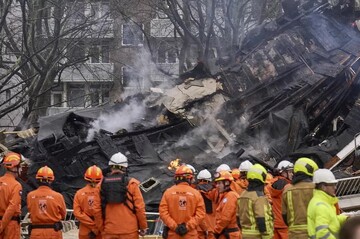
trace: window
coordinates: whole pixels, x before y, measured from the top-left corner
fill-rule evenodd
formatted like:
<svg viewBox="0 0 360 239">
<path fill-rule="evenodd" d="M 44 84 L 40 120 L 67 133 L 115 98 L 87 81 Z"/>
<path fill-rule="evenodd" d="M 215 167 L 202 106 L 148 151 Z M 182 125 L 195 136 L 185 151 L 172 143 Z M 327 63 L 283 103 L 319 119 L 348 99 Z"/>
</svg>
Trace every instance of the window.
<svg viewBox="0 0 360 239">
<path fill-rule="evenodd" d="M 169 46 L 160 46 L 158 52 L 158 63 L 176 63 L 177 61 L 177 56 L 176 49 L 174 48 L 169 48 Z"/>
<path fill-rule="evenodd" d="M 123 24 L 122 29 L 122 44 L 125 45 L 142 45 L 144 40 L 144 36 L 142 30 L 142 24 L 141 27 L 133 23 L 129 23 L 127 24 Z"/>
<path fill-rule="evenodd" d="M 85 52 L 84 45 L 80 43 L 76 44 L 71 48 L 67 50 L 71 51 L 70 52 L 70 57 L 71 61 L 75 61 L 83 59 L 85 59 Z"/>
<path fill-rule="evenodd" d="M 143 83 L 143 78 L 136 73 L 136 70 L 133 69 L 129 67 L 122 67 L 122 86 L 125 87 L 130 87 L 138 89 L 142 89 L 144 86 L 143 87 L 144 81 Z"/>
<path fill-rule="evenodd" d="M 85 20 L 85 2 L 82 0 L 76 0 L 78 1 L 70 2 L 68 4 L 69 12 L 69 16 L 72 21 L 81 21 Z"/>
<path fill-rule="evenodd" d="M 92 84 L 94 85 L 90 85 L 89 89 L 90 89 L 90 101 L 91 106 L 97 106 L 97 105 L 106 103 L 109 101 L 109 97 L 110 85 L 108 84 Z"/>
<path fill-rule="evenodd" d="M 102 46 L 96 45 L 98 46 L 91 46 L 89 49 L 89 55 L 90 63 L 109 63 L 109 46 Z"/>
<path fill-rule="evenodd" d="M 111 18 L 110 9 L 110 5 L 109 1 L 105 0 L 101 0 L 103 1 L 94 2 L 90 3 L 91 13 L 91 17 L 95 19 L 104 18 L 102 17 Z"/>
<path fill-rule="evenodd" d="M 62 105 L 62 92 L 52 92 L 51 106 L 52 105 L 54 107 L 61 107 Z"/>
<path fill-rule="evenodd" d="M 68 85 L 67 98 L 68 106 L 71 107 L 84 107 L 85 105 L 85 94 L 84 85 L 80 84 L 70 84 Z"/>
</svg>

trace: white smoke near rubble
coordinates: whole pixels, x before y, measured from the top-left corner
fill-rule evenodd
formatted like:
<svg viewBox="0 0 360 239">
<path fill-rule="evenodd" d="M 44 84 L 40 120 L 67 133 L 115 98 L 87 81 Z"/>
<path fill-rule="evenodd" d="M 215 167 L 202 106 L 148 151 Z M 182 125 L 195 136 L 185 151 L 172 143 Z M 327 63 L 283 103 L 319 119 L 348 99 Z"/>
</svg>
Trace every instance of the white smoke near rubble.
<svg viewBox="0 0 360 239">
<path fill-rule="evenodd" d="M 89 129 L 86 141 L 91 141 L 98 132 L 102 129 L 114 133 L 122 129 L 129 131 L 133 130 L 134 123 L 151 124 L 156 124 L 156 119 L 150 122 L 144 122 L 140 121 L 146 116 L 146 106 L 149 101 L 152 101 L 150 94 L 143 100 L 132 99 L 119 110 L 109 113 L 101 114 L 98 119 L 91 123 L 91 128 Z M 150 52 L 143 47 L 136 56 L 133 66 L 129 66 L 130 70 L 130 78 L 132 79 L 124 90 L 120 98 L 124 100 L 127 98 L 140 93 L 144 93 L 149 90 L 152 85 L 151 79 L 157 78 L 161 77 L 162 84 L 157 88 L 165 88 L 170 86 L 166 76 L 158 70 L 151 58 Z"/>
</svg>

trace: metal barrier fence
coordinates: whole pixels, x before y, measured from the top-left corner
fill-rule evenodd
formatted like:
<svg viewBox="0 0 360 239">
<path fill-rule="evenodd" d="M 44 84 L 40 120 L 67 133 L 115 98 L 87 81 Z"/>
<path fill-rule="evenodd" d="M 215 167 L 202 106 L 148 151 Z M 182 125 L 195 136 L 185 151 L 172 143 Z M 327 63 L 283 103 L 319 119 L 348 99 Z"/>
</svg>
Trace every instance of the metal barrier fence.
<svg viewBox="0 0 360 239">
<path fill-rule="evenodd" d="M 160 218 L 159 217 L 159 213 L 147 212 L 146 213 L 149 229 L 148 234 L 151 235 L 161 235 L 163 230 L 164 224 Z M 63 227 L 62 231 L 65 233 L 78 228 L 78 222 L 73 213 L 73 209 L 66 209 L 67 213 L 64 221 L 62 221 Z M 21 238 L 23 239 L 27 239 L 29 238 L 28 227 L 31 222 L 30 221 L 30 215 L 31 214 L 27 213 L 24 218 L 21 222 L 20 224 L 21 228 Z"/>
<path fill-rule="evenodd" d="M 338 181 L 336 193 L 338 197 L 342 197 L 351 195 L 360 194 L 360 176 L 355 177 L 338 179 Z"/>
</svg>

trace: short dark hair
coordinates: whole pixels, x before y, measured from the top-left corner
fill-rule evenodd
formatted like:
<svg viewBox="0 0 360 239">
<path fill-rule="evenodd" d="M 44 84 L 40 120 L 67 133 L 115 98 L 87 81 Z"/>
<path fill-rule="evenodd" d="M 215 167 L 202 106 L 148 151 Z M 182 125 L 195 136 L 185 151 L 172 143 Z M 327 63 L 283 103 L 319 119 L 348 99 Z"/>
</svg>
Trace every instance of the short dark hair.
<svg viewBox="0 0 360 239">
<path fill-rule="evenodd" d="M 353 239 L 355 235 L 356 230 L 360 227 L 360 216 L 356 216 L 348 219 L 346 221 L 341 228 L 339 232 L 339 239 Z"/>
</svg>

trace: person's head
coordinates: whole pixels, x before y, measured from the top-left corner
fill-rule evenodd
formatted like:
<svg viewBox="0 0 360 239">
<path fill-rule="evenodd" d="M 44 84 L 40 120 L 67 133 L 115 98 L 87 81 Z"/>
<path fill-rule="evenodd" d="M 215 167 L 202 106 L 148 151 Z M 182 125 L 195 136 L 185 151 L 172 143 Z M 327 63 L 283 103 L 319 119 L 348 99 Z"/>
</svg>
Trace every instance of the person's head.
<svg viewBox="0 0 360 239">
<path fill-rule="evenodd" d="M 337 179 L 336 181 L 334 174 L 328 169 L 319 169 L 315 171 L 313 178 L 313 182 L 315 183 L 315 187 L 316 189 L 324 191 L 326 193 L 331 196 L 336 196 L 336 185 L 338 181 Z"/>
<path fill-rule="evenodd" d="M 177 184 L 183 182 L 189 183 L 190 185 L 193 180 L 194 176 L 193 171 L 186 165 L 184 164 L 182 165 L 176 169 L 174 177 L 175 177 L 175 183 Z"/>
<path fill-rule="evenodd" d="M 197 177 L 198 183 L 210 183 L 212 180 L 211 173 L 206 169 L 202 170 L 197 174 Z"/>
<path fill-rule="evenodd" d="M 284 160 L 278 163 L 277 169 L 279 170 L 280 175 L 290 180 L 292 180 L 293 176 L 294 164 L 286 160 Z"/>
<path fill-rule="evenodd" d="M 119 152 L 115 154 L 111 156 L 111 157 L 108 164 L 110 167 L 111 173 L 126 173 L 127 171 L 128 164 L 128 160 L 126 156 Z"/>
<path fill-rule="evenodd" d="M 246 179 L 247 175 L 247 173 L 249 170 L 252 165 L 253 167 L 253 164 L 248 160 L 247 160 L 243 162 L 239 165 L 240 176 L 241 178 Z"/>
<path fill-rule="evenodd" d="M 216 173 L 220 173 L 222 171 L 226 171 L 231 172 L 231 170 L 229 166 L 230 165 L 224 164 L 222 164 L 218 166 L 216 170 Z"/>
<path fill-rule="evenodd" d="M 356 217 L 352 217 L 346 220 L 342 227 L 340 228 L 339 235 L 339 239 L 360 239 L 360 216 L 354 216 Z"/>
<path fill-rule="evenodd" d="M 103 176 L 102 171 L 100 168 L 95 165 L 94 165 L 90 167 L 86 170 L 84 177 L 85 180 L 89 182 L 92 187 L 94 187 L 101 181 Z"/>
<path fill-rule="evenodd" d="M 20 175 L 21 173 L 21 166 L 22 158 L 21 154 L 20 154 L 13 152 L 10 152 L 6 153 L 3 159 L 2 164 L 7 171 L 13 173 L 17 175 Z"/>
<path fill-rule="evenodd" d="M 247 178 L 249 182 L 254 181 L 259 182 L 263 184 L 265 184 L 267 175 L 267 171 L 266 170 L 262 165 L 258 164 L 253 164 L 255 165 L 251 166 L 247 173 Z"/>
<path fill-rule="evenodd" d="M 230 186 L 232 181 L 234 181 L 233 176 L 232 178 L 231 172 L 227 171 L 221 171 L 216 173 L 215 173 L 214 177 L 214 181 L 219 192 L 220 193 L 222 193 L 230 190 Z"/>
<path fill-rule="evenodd" d="M 294 168 L 294 173 L 295 175 L 300 174 L 307 175 L 307 176 L 312 178 L 314 174 L 314 172 L 318 169 L 318 165 L 311 159 L 310 158 L 302 157 L 303 158 L 299 158 L 295 163 Z"/>
<path fill-rule="evenodd" d="M 195 184 L 196 183 L 195 178 L 196 173 L 197 175 L 197 170 L 191 165 L 190 164 L 186 164 L 186 166 L 190 168 L 192 171 L 194 176 L 191 182 L 191 184 Z"/>
<path fill-rule="evenodd" d="M 233 169 L 232 168 L 231 173 L 233 177 L 235 181 L 236 180 L 240 179 L 240 170 L 237 168 Z"/>
<path fill-rule="evenodd" d="M 36 179 L 39 185 L 45 185 L 49 186 L 55 179 L 53 170 L 50 168 L 46 166 L 44 166 L 39 169 L 36 174 Z"/>
</svg>

